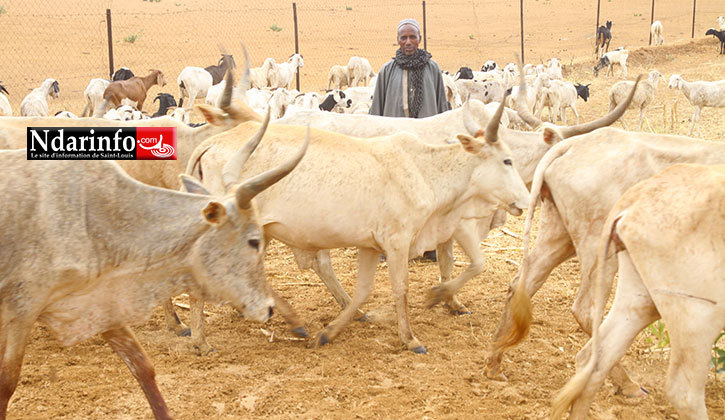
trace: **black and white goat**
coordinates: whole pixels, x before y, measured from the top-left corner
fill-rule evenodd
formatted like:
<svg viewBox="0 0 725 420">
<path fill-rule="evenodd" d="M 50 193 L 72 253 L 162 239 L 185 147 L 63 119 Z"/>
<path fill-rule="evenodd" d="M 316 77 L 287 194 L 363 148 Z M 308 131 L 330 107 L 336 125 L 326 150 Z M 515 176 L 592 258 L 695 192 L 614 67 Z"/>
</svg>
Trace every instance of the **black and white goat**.
<svg viewBox="0 0 725 420">
<path fill-rule="evenodd" d="M 325 111 L 332 111 L 336 107 L 349 108 L 352 104 L 352 99 L 346 99 L 345 93 L 337 89 L 332 89 L 334 90 L 328 92 L 319 106 L 320 110 Z"/>
</svg>

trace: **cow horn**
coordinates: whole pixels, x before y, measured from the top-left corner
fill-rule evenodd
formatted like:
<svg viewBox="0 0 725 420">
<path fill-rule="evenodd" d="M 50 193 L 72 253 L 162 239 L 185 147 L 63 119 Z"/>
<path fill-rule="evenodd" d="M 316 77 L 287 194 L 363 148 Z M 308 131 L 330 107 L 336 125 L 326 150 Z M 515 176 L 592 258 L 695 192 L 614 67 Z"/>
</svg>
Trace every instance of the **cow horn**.
<svg viewBox="0 0 725 420">
<path fill-rule="evenodd" d="M 262 124 L 259 129 L 252 138 L 250 138 L 244 146 L 231 157 L 225 165 L 222 172 L 222 180 L 225 190 L 229 190 L 232 186 L 238 182 L 243 166 L 259 144 L 266 130 L 270 120 L 271 110 L 272 109 L 268 108 L 266 116 Z"/>
<path fill-rule="evenodd" d="M 227 63 L 227 58 L 223 56 L 222 59 L 224 61 L 226 70 L 226 76 L 225 78 L 226 84 L 223 91 L 220 104 L 220 108 L 226 112 L 230 112 L 231 108 L 231 101 L 234 82 L 234 76 L 231 67 Z"/>
<path fill-rule="evenodd" d="M 637 78 L 633 87 L 626 100 L 618 105 L 612 112 L 597 120 L 569 127 L 562 127 L 560 130 L 560 134 L 562 138 L 566 138 L 587 133 L 599 128 L 611 125 L 619 118 L 622 116 L 632 101 L 638 84 L 643 76 L 640 74 Z"/>
<path fill-rule="evenodd" d="M 515 54 L 520 70 L 520 81 L 518 95 L 515 102 L 516 104 L 516 111 L 525 123 L 530 126 L 534 130 L 536 130 L 544 123 L 537 118 L 529 111 L 526 90 L 525 75 L 523 69 L 523 63 L 519 55 Z"/>
<path fill-rule="evenodd" d="M 293 158 L 274 169 L 269 170 L 246 181 L 237 189 L 236 194 L 237 205 L 243 209 L 248 209 L 251 199 L 258 194 L 281 179 L 292 171 L 303 157 L 306 151 L 310 141 L 310 127 L 308 125 L 304 144 Z"/>
<path fill-rule="evenodd" d="M 484 136 L 487 141 L 491 143 L 495 143 L 498 139 L 498 131 L 500 124 L 501 119 L 504 109 L 504 104 L 508 94 L 504 91 L 504 96 L 500 104 L 491 120 L 489 122 L 484 132 Z"/>
</svg>

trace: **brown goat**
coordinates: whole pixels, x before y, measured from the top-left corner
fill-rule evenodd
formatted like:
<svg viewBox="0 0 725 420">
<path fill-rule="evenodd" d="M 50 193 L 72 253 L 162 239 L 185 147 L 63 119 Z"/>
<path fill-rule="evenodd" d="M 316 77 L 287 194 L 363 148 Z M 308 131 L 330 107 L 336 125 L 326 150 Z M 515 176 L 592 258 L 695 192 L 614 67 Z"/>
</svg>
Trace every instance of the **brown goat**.
<svg viewBox="0 0 725 420">
<path fill-rule="evenodd" d="M 103 98 L 107 101 L 113 103 L 114 107 L 121 105 L 121 100 L 126 98 L 137 103 L 137 109 L 141 111 L 149 88 L 156 84 L 163 86 L 166 84 L 163 73 L 159 70 L 152 69 L 148 75 L 143 77 L 136 76 L 129 79 L 111 82 L 104 92 Z"/>
</svg>

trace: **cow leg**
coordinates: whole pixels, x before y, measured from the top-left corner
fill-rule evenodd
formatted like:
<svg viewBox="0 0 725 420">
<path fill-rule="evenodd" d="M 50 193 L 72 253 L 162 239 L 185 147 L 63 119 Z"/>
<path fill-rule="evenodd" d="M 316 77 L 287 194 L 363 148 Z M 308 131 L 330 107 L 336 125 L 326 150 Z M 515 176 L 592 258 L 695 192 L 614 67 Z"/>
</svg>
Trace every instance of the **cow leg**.
<svg viewBox="0 0 725 420">
<path fill-rule="evenodd" d="M 9 402 L 17 386 L 19 378 L 28 337 L 31 331 L 34 321 L 34 317 L 21 316 L 5 313 L 4 308 L 0 307 L 0 420 L 5 420 Z"/>
<path fill-rule="evenodd" d="M 191 331 L 179 318 L 173 306 L 173 301 L 169 298 L 164 302 L 163 306 L 165 314 L 165 318 L 167 329 L 174 332 L 178 336 L 191 336 Z"/>
<path fill-rule="evenodd" d="M 669 331 L 671 342 L 671 350 L 667 381 L 666 393 L 669 400 L 677 410 L 681 418 L 685 420 L 707 419 L 707 412 L 705 402 L 705 385 L 708 374 L 712 344 L 723 327 L 723 310 L 718 315 L 715 310 L 715 306 L 708 302 L 699 302 L 692 300 L 685 302 L 681 300 L 690 298 L 669 296 L 664 304 L 660 304 L 659 296 L 655 295 L 662 318 Z M 685 313 L 697 314 L 697 319 L 687 316 L 681 316 Z"/>
<path fill-rule="evenodd" d="M 620 260 L 619 279 L 615 297 L 612 307 L 606 319 L 599 328 L 599 337 L 597 365 L 589 378 L 587 385 L 580 396 L 572 406 L 570 420 L 581 419 L 586 419 L 590 405 L 596 393 L 601 386 L 607 374 L 626 352 L 633 340 L 640 331 L 659 317 L 656 309 L 646 288 L 625 253 L 620 253 Z M 581 369 L 585 365 L 591 354 L 592 340 L 577 354 L 577 369 Z M 610 288 L 602 285 L 604 291 Z"/>
<path fill-rule="evenodd" d="M 342 309 L 346 308 L 352 300 L 343 287 L 336 276 L 332 264 L 329 250 L 321 250 L 315 251 L 307 250 L 291 247 L 298 265 L 301 270 L 312 268 L 328 289 Z M 355 319 L 367 319 L 366 315 L 361 311 L 355 315 Z"/>
<path fill-rule="evenodd" d="M 438 263 L 441 275 L 440 278 L 441 287 L 450 281 L 452 272 L 454 259 L 453 254 L 453 237 L 447 241 L 438 245 L 436 250 Z M 449 312 L 456 315 L 470 314 L 470 311 L 458 301 L 455 295 L 450 295 L 452 296 L 442 298 Z M 429 294 L 429 299 L 435 298 L 435 291 L 440 288 L 434 288 Z M 434 303 L 430 301 L 426 304 L 429 308 L 437 303 L 442 299 L 437 299 Z"/>
<path fill-rule="evenodd" d="M 517 309 L 512 304 L 512 298 L 517 288 L 518 282 L 523 281 L 526 288 L 527 299 L 533 296 L 543 284 L 552 270 L 562 262 L 575 255 L 575 250 L 567 231 L 553 203 L 549 200 L 543 200 L 541 208 L 541 220 L 539 226 L 539 233 L 533 249 L 524 259 L 518 273 L 511 282 L 509 286 L 507 299 L 487 358 L 487 377 L 498 380 L 506 380 L 505 376 L 500 371 L 500 365 L 504 351 L 520 342 L 525 336 L 529 324 L 523 325 L 517 325 L 514 318 Z"/>
<path fill-rule="evenodd" d="M 315 346 L 321 346 L 333 340 L 357 313 L 360 306 L 365 302 L 372 291 L 374 286 L 374 282 L 375 272 L 380 254 L 379 251 L 367 248 L 358 248 L 358 275 L 356 288 L 351 301 L 333 321 L 324 328 L 321 332 L 317 334 L 313 344 Z M 407 259 L 405 262 L 407 268 Z"/>
<path fill-rule="evenodd" d="M 483 253 L 480 249 L 480 241 L 478 236 L 477 219 L 463 219 L 454 232 L 454 240 L 461 246 L 471 262 L 462 273 L 453 280 L 442 284 L 431 290 L 428 295 L 427 306 L 430 308 L 442 300 L 450 300 L 469 280 L 482 272 L 484 267 L 485 257 Z M 462 304 L 460 308 L 451 308 L 458 313 L 471 313 Z"/>
<path fill-rule="evenodd" d="M 599 238 L 593 237 L 582 242 L 577 245 L 578 255 L 580 260 L 582 277 L 580 287 L 572 307 L 572 313 L 584 332 L 591 335 L 592 329 L 591 309 L 593 305 L 593 289 L 597 268 L 597 254 Z M 630 378 L 623 366 L 617 362 L 612 369 L 611 378 L 614 384 L 623 395 L 631 398 L 644 396 L 648 393 Z M 613 273 L 618 270 L 615 258 L 611 258 L 606 261 L 608 272 Z M 601 280 L 602 286 L 607 292 L 608 297 L 612 286 L 613 277 Z"/>
<path fill-rule="evenodd" d="M 410 326 L 407 295 L 408 289 L 408 250 L 407 245 L 386 254 L 389 271 L 390 280 L 397 313 L 398 329 L 399 337 L 408 350 L 418 353 L 427 354 L 426 347 L 422 345 L 414 335 Z"/>
<path fill-rule="evenodd" d="M 103 337 L 124 362 L 139 383 L 150 405 L 155 418 L 158 419 L 172 419 L 167 407 L 155 381 L 155 372 L 151 362 L 136 339 L 132 331 L 127 327 L 123 327 L 116 329 L 107 331 L 102 334 Z"/>
<path fill-rule="evenodd" d="M 193 295 L 189 294 L 190 315 L 191 333 L 192 344 L 195 350 L 201 355 L 206 355 L 214 351 L 214 348 L 209 345 L 206 339 L 204 327 L 204 317 L 203 313 L 204 305 L 204 301 L 196 298 Z"/>
</svg>

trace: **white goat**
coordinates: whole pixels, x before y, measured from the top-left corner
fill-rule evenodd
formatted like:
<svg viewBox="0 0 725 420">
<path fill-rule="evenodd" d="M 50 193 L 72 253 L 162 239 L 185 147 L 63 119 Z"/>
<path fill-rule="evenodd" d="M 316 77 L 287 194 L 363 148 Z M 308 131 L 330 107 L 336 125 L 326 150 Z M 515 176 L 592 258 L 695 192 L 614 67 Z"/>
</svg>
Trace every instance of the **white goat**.
<svg viewBox="0 0 725 420">
<path fill-rule="evenodd" d="M 578 95 L 574 83 L 569 81 L 555 80 L 550 80 L 548 88 L 544 88 L 545 94 L 541 96 L 544 102 L 550 104 L 550 119 L 552 123 L 556 122 L 557 118 L 562 120 L 565 126 L 567 124 L 566 113 L 566 108 L 571 108 L 575 115 L 577 125 L 579 122 L 579 115 L 576 107 L 576 103 Z M 541 120 L 541 112 L 544 106 L 540 106 L 537 117 Z"/>
<path fill-rule="evenodd" d="M 663 45 L 664 41 L 663 35 L 663 27 L 661 22 L 658 20 L 652 23 L 651 28 L 651 33 L 652 43 L 657 46 L 658 45 Z"/>
<path fill-rule="evenodd" d="M 721 31 L 725 30 L 725 17 L 721 16 L 718 16 L 717 19 L 718 26 Z"/>
<path fill-rule="evenodd" d="M 94 115 L 97 108 L 101 109 L 104 103 L 104 93 L 110 82 L 109 80 L 98 78 L 93 78 L 89 83 L 84 92 L 84 96 L 86 103 L 86 105 L 81 115 L 83 117 L 88 117 Z"/>
<path fill-rule="evenodd" d="M 328 90 L 333 89 L 342 89 L 343 86 L 349 86 L 348 70 L 346 66 L 338 65 L 333 65 L 330 70 L 328 74 Z"/>
<path fill-rule="evenodd" d="M 607 67 L 606 77 L 611 73 L 613 77 L 613 64 L 619 64 L 621 68 L 620 78 L 626 78 L 627 72 L 626 62 L 628 57 L 628 51 L 622 47 L 617 49 L 603 54 L 598 63 L 594 68 L 594 72 L 595 78 L 603 67 Z"/>
<path fill-rule="evenodd" d="M 4 86 L 0 85 L 0 116 L 12 116 L 12 108 L 8 99 L 5 95 L 10 93 L 6 90 Z M 5 94 L 2 93 L 5 92 Z"/>
<path fill-rule="evenodd" d="M 501 102 L 504 96 L 505 90 L 502 82 L 491 79 L 483 81 L 463 79 L 459 79 L 455 81 L 459 93 L 462 98 L 469 97 L 473 99 L 477 99 L 481 101 L 485 104 L 492 102 Z"/>
<path fill-rule="evenodd" d="M 189 98 L 187 108 L 191 108 L 193 106 L 194 102 L 197 97 L 205 97 L 209 88 L 213 85 L 213 77 L 205 68 L 189 66 L 183 69 L 177 78 L 177 82 L 179 89 L 179 106 L 183 107 L 183 100 L 185 96 Z"/>
<path fill-rule="evenodd" d="M 631 103 L 630 108 L 640 107 L 639 129 L 641 130 L 643 120 L 647 122 L 648 127 L 652 131 L 650 124 L 645 115 L 647 106 L 652 102 L 660 79 L 665 80 L 663 76 L 656 69 L 649 73 L 648 79 L 640 82 L 637 87 Z M 634 81 L 621 81 L 614 84 L 611 88 L 609 94 L 609 110 L 612 111 L 619 103 L 624 102 L 634 86 Z M 627 127 L 626 122 L 622 119 L 620 120 L 626 129 Z"/>
<path fill-rule="evenodd" d="M 221 82 L 217 84 L 210 87 L 207 92 L 205 99 L 205 103 L 212 106 L 219 107 L 219 103 L 221 100 L 221 95 L 226 85 L 226 80 L 222 80 Z"/>
<path fill-rule="evenodd" d="M 354 56 L 349 59 L 347 66 L 349 86 L 359 86 L 362 81 L 362 86 L 367 86 L 369 78 L 375 76 L 371 65 L 367 59 L 362 57 Z"/>
<path fill-rule="evenodd" d="M 294 54 L 284 63 L 278 64 L 276 72 L 270 72 L 269 79 L 271 88 L 283 88 L 288 89 L 290 84 L 299 68 L 304 66 L 303 57 L 299 54 Z"/>
<path fill-rule="evenodd" d="M 697 121 L 697 129 L 698 135 L 701 135 L 700 130 L 700 123 L 699 125 L 701 111 L 703 107 L 725 107 L 725 80 L 711 82 L 707 81 L 686 82 L 680 75 L 676 74 L 670 77 L 668 87 L 681 90 L 684 95 L 695 108 L 692 117 L 692 124 L 688 135 L 692 135 L 695 124 Z"/>
<path fill-rule="evenodd" d="M 546 70 L 550 80 L 563 80 L 562 70 L 562 66 L 560 61 L 556 58 L 551 58 L 547 63 Z"/>
<path fill-rule="evenodd" d="M 266 58 L 262 66 L 258 68 L 250 68 L 250 87 L 255 88 L 264 88 L 270 86 L 270 75 L 274 75 L 278 74 L 278 66 L 273 58 Z"/>
<path fill-rule="evenodd" d="M 44 81 L 41 86 L 32 90 L 22 101 L 20 105 L 21 116 L 36 116 L 41 117 L 49 115 L 49 110 L 47 100 L 49 97 L 58 98 L 59 94 L 59 87 L 58 83 L 55 79 L 49 78 Z"/>
</svg>

